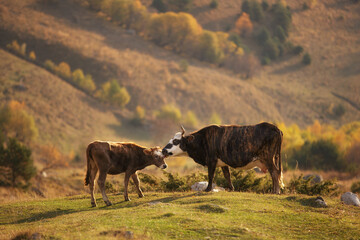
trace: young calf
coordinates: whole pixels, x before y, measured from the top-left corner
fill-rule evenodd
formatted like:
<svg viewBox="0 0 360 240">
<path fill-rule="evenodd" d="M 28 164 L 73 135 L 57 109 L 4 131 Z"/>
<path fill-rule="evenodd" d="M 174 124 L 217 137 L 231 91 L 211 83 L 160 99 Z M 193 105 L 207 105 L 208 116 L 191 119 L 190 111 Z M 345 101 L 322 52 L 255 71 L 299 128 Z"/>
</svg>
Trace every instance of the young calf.
<svg viewBox="0 0 360 240">
<path fill-rule="evenodd" d="M 105 182 L 107 174 L 116 175 L 125 172 L 124 186 L 125 188 L 124 193 L 125 201 L 130 201 L 128 194 L 128 185 L 129 179 L 131 176 L 136 186 L 139 197 L 144 197 L 139 185 L 139 180 L 136 171 L 143 169 L 148 166 L 153 164 L 162 169 L 166 169 L 167 165 L 164 160 L 164 157 L 161 151 L 160 147 L 151 148 L 147 148 L 131 143 L 121 143 L 98 141 L 96 141 L 89 144 L 86 151 L 87 161 L 87 171 L 85 179 L 85 185 L 90 185 L 91 199 L 91 203 L 94 208 L 96 205 L 96 201 L 94 197 L 94 192 L 95 178 L 99 170 L 98 184 L 104 200 L 107 206 L 112 205 L 105 192 Z"/>
</svg>

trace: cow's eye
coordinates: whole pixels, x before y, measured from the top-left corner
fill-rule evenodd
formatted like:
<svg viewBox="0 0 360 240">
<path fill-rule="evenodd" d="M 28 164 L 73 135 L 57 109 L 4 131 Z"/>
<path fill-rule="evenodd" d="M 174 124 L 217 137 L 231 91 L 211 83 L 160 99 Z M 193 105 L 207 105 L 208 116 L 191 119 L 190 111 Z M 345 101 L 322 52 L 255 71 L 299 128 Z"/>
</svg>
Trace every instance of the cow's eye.
<svg viewBox="0 0 360 240">
<path fill-rule="evenodd" d="M 176 139 L 173 140 L 173 145 L 178 145 L 180 142 L 180 140 Z"/>
</svg>

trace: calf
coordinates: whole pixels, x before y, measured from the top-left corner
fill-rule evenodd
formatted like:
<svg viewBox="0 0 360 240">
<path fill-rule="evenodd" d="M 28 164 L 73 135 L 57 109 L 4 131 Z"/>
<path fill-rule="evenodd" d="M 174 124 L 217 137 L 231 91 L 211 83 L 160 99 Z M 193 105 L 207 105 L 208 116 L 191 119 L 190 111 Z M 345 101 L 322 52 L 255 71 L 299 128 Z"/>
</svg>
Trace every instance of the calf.
<svg viewBox="0 0 360 240">
<path fill-rule="evenodd" d="M 208 166 L 208 185 L 205 191 L 211 191 L 214 174 L 216 167 L 221 167 L 224 175 L 229 184 L 231 190 L 235 189 L 231 183 L 229 166 L 234 168 L 247 169 L 258 167 L 264 172 L 269 171 L 271 175 L 273 184 L 273 192 L 279 194 L 282 183 L 281 147 L 283 133 L 275 126 L 268 123 L 261 123 L 261 124 L 250 126 L 228 125 L 211 125 L 185 136 L 185 131 L 183 127 L 181 132 L 175 134 L 174 139 L 173 137 L 161 152 L 166 156 L 172 155 L 177 156 L 186 154 L 196 162 L 204 166 Z"/>
<path fill-rule="evenodd" d="M 104 200 L 107 206 L 112 205 L 105 192 L 105 182 L 107 174 L 116 175 L 125 172 L 124 187 L 125 187 L 124 192 L 125 201 L 130 201 L 128 194 L 128 185 L 129 179 L 131 176 L 136 186 L 139 197 L 144 197 L 139 185 L 139 180 L 136 171 L 144 168 L 150 165 L 155 165 L 163 170 L 168 166 L 164 161 L 164 157 L 159 147 L 151 148 L 147 148 L 131 143 L 120 143 L 100 141 L 96 141 L 89 144 L 86 151 L 87 161 L 87 171 L 85 179 L 85 185 L 89 185 L 91 194 L 91 203 L 94 208 L 96 205 L 96 201 L 94 197 L 94 192 L 95 178 L 99 170 L 98 184 Z"/>
</svg>

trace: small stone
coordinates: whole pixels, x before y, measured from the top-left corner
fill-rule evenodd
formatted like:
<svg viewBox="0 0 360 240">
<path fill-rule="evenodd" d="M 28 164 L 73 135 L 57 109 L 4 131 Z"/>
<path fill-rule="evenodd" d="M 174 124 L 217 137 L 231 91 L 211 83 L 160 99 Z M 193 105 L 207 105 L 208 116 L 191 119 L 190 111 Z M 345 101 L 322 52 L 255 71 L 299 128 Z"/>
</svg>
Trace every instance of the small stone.
<svg viewBox="0 0 360 240">
<path fill-rule="evenodd" d="M 360 202 L 358 196 L 355 194 L 351 192 L 347 192 L 343 194 L 342 193 L 341 200 L 341 201 L 348 205 L 360 206 Z"/>
<path fill-rule="evenodd" d="M 318 196 L 315 201 L 318 206 L 321 207 L 327 207 L 327 204 L 324 199 L 320 196 Z"/>
</svg>

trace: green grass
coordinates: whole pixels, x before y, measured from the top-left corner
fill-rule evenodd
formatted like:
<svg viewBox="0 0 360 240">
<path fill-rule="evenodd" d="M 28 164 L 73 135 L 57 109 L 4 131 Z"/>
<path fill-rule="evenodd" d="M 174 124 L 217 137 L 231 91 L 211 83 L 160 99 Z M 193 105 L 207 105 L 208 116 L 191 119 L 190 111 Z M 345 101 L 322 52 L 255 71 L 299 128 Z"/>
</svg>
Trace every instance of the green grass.
<svg viewBox="0 0 360 240">
<path fill-rule="evenodd" d="M 284 195 L 278 196 L 268 194 L 264 195 L 251 193 L 228 192 L 214 193 L 200 193 L 186 192 L 184 193 L 149 193 L 142 199 L 131 193 L 132 202 L 123 202 L 123 195 L 108 195 L 114 206 L 106 207 L 101 198 L 98 198 L 98 208 L 90 208 L 90 196 L 85 195 L 47 200 L 26 201 L 0 204 L 0 239 L 8 239 L 25 232 L 39 233 L 49 238 L 72 239 L 106 239 L 120 236 L 116 234 L 120 232 L 133 231 L 135 239 L 203 239 L 208 236 L 214 239 L 268 239 L 272 238 L 279 239 L 354 239 L 360 235 L 360 208 L 341 204 L 338 198 L 326 198 L 329 208 L 316 208 L 311 205 L 313 197 L 298 195 Z"/>
</svg>

